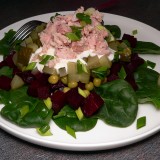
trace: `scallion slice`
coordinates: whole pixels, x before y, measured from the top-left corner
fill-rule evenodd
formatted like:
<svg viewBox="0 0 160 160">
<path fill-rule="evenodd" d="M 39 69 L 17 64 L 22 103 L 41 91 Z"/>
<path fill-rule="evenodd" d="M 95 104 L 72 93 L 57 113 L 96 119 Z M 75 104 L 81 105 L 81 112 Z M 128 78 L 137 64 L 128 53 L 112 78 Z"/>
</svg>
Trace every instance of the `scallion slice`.
<svg viewBox="0 0 160 160">
<path fill-rule="evenodd" d="M 145 126 L 146 124 L 146 116 L 144 116 L 137 119 L 137 129 L 139 129 Z"/>
<path fill-rule="evenodd" d="M 47 64 L 48 61 L 53 59 L 55 57 L 51 55 L 44 55 L 43 54 L 42 59 L 39 63 L 43 65 Z"/>
<path fill-rule="evenodd" d="M 74 130 L 73 129 L 66 125 L 66 129 L 67 133 L 71 135 L 72 137 L 76 138 L 76 135 Z"/>
</svg>

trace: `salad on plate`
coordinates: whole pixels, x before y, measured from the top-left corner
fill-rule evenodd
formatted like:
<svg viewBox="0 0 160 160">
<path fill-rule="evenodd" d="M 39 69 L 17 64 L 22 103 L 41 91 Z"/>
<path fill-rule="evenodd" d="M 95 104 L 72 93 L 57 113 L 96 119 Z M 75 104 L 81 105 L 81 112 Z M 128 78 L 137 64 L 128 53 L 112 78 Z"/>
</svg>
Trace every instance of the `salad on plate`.
<svg viewBox="0 0 160 160">
<path fill-rule="evenodd" d="M 104 24 L 103 15 L 104 14 L 93 8 L 84 9 L 82 6 L 74 12 L 66 15 L 56 14 L 50 18 L 49 22 L 38 26 L 24 41 L 18 40 L 11 46 L 9 42 L 16 32 L 10 29 L 0 41 L 0 53 L 3 57 L 3 61 L 0 62 L 0 103 L 4 105 L 0 112 L 1 116 L 7 120 L 21 127 L 30 128 L 35 128 L 40 135 L 44 136 L 48 136 L 52 135 L 50 128 L 50 122 L 52 121 L 62 129 L 67 131 L 70 135 L 76 138 L 76 132 L 80 131 L 83 132 L 88 131 L 95 127 L 98 120 L 102 121 L 107 125 L 124 128 L 130 126 L 133 122 L 137 120 L 137 129 L 146 126 L 146 116 L 137 119 L 138 104 L 151 103 L 157 110 L 160 109 L 160 74 L 154 70 L 156 63 L 141 58 L 140 54 L 160 54 L 160 47 L 152 42 L 139 41 L 135 36 L 139 31 L 134 29 L 132 35 L 126 34 L 121 35 L 121 30 L 118 25 Z"/>
</svg>

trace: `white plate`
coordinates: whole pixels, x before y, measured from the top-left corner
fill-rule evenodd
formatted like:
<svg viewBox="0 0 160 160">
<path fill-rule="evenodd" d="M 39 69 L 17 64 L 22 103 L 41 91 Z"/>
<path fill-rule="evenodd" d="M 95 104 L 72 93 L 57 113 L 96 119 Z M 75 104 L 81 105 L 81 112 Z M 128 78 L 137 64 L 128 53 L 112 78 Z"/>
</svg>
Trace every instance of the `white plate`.
<svg viewBox="0 0 160 160">
<path fill-rule="evenodd" d="M 75 139 L 69 135 L 64 131 L 60 129 L 51 121 L 51 130 L 54 136 L 43 137 L 37 134 L 35 129 L 27 129 L 21 128 L 11 123 L 0 117 L 0 127 L 7 132 L 17 137 L 29 142 L 39 145 L 52 148 L 67 150 L 88 151 L 108 149 L 115 148 L 131 144 L 141 140 L 150 136 L 154 134 L 160 130 L 160 111 L 156 110 L 152 105 L 146 104 L 148 105 L 139 105 L 139 109 L 137 117 L 146 116 L 147 118 L 147 122 L 146 126 L 138 130 L 136 128 L 136 121 L 130 126 L 126 128 L 118 128 L 106 125 L 102 121 L 98 121 L 96 127 L 90 131 L 86 132 L 80 132 L 76 133 L 78 139 Z M 137 38 L 140 40 L 150 41 L 160 45 L 160 32 L 157 30 L 147 25 L 137 21 L 127 18 L 120 16 L 109 14 L 104 13 L 104 20 L 105 24 L 115 24 L 121 27 L 123 33 L 131 34 L 133 30 L 137 29 L 138 33 Z M 55 14 L 46 14 L 33 17 L 20 21 L 9 26 L 0 31 L 0 39 L 3 37 L 4 33 L 11 29 L 17 29 L 26 22 L 33 19 L 40 20 L 48 22 L 50 17 Z M 159 56 L 148 55 L 143 58 L 151 60 L 158 64 Z M 160 65 L 156 66 L 156 70 L 160 72 Z M 60 12 L 63 14 L 66 14 L 70 12 Z M 2 107 L 0 105 L 0 110 Z"/>
</svg>

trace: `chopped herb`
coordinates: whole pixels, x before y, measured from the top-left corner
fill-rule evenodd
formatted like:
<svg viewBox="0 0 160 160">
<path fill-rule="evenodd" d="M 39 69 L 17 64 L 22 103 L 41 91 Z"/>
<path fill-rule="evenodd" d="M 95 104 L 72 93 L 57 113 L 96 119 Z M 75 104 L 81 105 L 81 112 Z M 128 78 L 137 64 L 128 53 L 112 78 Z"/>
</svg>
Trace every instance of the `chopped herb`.
<svg viewBox="0 0 160 160">
<path fill-rule="evenodd" d="M 145 126 L 146 124 L 146 116 L 144 116 L 137 119 L 137 129 L 139 129 Z"/>
<path fill-rule="evenodd" d="M 79 120 L 82 120 L 84 116 L 84 115 L 80 107 L 76 110 L 75 111 L 77 116 Z"/>
<path fill-rule="evenodd" d="M 76 135 L 74 130 L 73 129 L 66 125 L 66 129 L 67 133 L 71 135 L 72 137 L 76 138 Z"/>
<path fill-rule="evenodd" d="M 132 35 L 134 35 L 138 34 L 138 30 L 133 30 L 132 33 Z"/>
<path fill-rule="evenodd" d="M 77 70 L 79 74 L 84 72 L 87 73 L 88 73 L 87 69 L 85 64 L 84 64 L 79 60 L 77 60 Z"/>
<path fill-rule="evenodd" d="M 77 13 L 76 16 L 79 20 L 83 21 L 87 24 L 91 24 L 91 21 L 90 16 L 83 13 Z"/>
<path fill-rule="evenodd" d="M 50 109 L 52 108 L 52 102 L 50 97 L 46 98 L 48 99 L 43 100 L 47 108 Z"/>
<path fill-rule="evenodd" d="M 52 134 L 50 130 L 50 126 L 49 125 L 45 125 L 45 126 L 40 127 L 42 128 L 37 128 L 37 132 L 42 136 L 51 136 Z"/>
<path fill-rule="evenodd" d="M 118 75 L 120 79 L 125 79 L 127 75 L 125 71 L 124 67 L 121 67 L 120 71 L 119 71 Z"/>
<path fill-rule="evenodd" d="M 80 39 L 81 38 L 77 36 L 76 33 L 70 32 L 65 34 L 67 35 L 66 36 L 72 41 L 79 41 Z"/>
<path fill-rule="evenodd" d="M 21 116 L 21 118 L 25 116 L 29 111 L 29 106 L 28 105 L 24 105 L 20 110 Z"/>
<path fill-rule="evenodd" d="M 38 62 L 41 64 L 45 65 L 48 61 L 53 59 L 54 57 L 55 56 L 47 55 L 43 55 L 42 57 L 42 61 Z"/>
<path fill-rule="evenodd" d="M 27 67 L 26 66 L 25 70 L 33 70 L 35 68 L 36 64 L 36 62 L 32 62 L 30 63 L 29 63 Z"/>
</svg>

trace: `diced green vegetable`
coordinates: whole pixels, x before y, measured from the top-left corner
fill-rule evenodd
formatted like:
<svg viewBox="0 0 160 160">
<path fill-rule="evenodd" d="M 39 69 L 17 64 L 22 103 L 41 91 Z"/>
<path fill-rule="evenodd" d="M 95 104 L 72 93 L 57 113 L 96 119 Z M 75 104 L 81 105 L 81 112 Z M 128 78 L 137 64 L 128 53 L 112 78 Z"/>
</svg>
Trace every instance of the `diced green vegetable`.
<svg viewBox="0 0 160 160">
<path fill-rule="evenodd" d="M 33 70 L 35 67 L 37 62 L 33 62 L 29 63 L 27 67 L 26 66 L 25 70 Z"/>
<path fill-rule="evenodd" d="M 20 110 L 21 116 L 21 118 L 25 116 L 29 111 L 29 106 L 28 105 L 24 105 Z"/>
<path fill-rule="evenodd" d="M 67 133 L 71 135 L 72 137 L 76 138 L 76 135 L 74 130 L 68 126 L 66 126 L 66 129 Z"/>
<path fill-rule="evenodd" d="M 37 132 L 42 136 L 51 136 L 52 134 L 50 130 L 50 126 L 49 125 L 45 125 L 40 128 L 37 128 Z"/>
<path fill-rule="evenodd" d="M 80 107 L 75 111 L 77 116 L 79 120 L 82 120 L 84 116 L 84 115 Z"/>
<path fill-rule="evenodd" d="M 138 30 L 133 30 L 132 33 L 132 35 L 134 35 L 138 34 Z"/>
<path fill-rule="evenodd" d="M 44 102 L 48 109 L 51 109 L 52 107 L 52 102 L 50 97 L 48 97 L 48 98 L 44 100 Z"/>
<path fill-rule="evenodd" d="M 49 60 L 55 59 L 54 58 L 54 56 L 50 55 L 44 55 L 41 57 L 42 59 L 39 63 L 43 65 L 47 64 Z"/>
<path fill-rule="evenodd" d="M 145 126 L 146 126 L 146 116 L 144 116 L 137 119 L 137 129 L 139 129 Z"/>
</svg>

